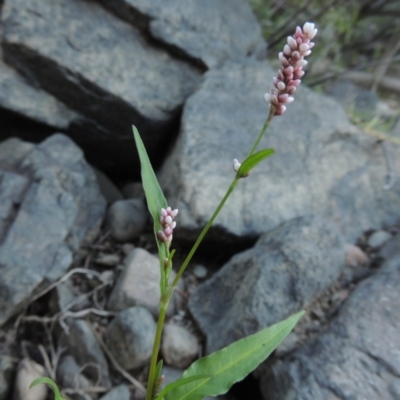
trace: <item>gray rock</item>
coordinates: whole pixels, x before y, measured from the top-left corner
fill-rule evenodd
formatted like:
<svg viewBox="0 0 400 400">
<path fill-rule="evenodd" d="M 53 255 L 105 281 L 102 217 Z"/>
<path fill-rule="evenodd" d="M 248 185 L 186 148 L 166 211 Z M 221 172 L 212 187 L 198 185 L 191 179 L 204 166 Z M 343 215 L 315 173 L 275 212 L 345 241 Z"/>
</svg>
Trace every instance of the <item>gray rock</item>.
<svg viewBox="0 0 400 400">
<path fill-rule="evenodd" d="M 395 400 L 400 400 L 400 378 L 394 378 L 389 387 L 389 390 Z"/>
<path fill-rule="evenodd" d="M 145 366 L 149 361 L 152 353 L 152 349 L 156 331 L 156 325 L 151 314 L 145 308 L 139 307 L 131 307 L 118 314 L 108 327 L 105 333 L 105 339 L 110 350 L 118 363 L 125 369 L 129 370 Z"/>
<path fill-rule="evenodd" d="M 0 167 L 3 178 L 0 203 L 2 208 L 0 225 L 5 222 L 2 229 L 3 236 L 0 245 L 0 272 L 3 278 L 0 284 L 0 324 L 19 311 L 29 302 L 33 295 L 64 274 L 71 264 L 73 254 L 82 244 L 91 242 L 97 234 L 104 214 L 105 202 L 99 191 L 94 173 L 84 159 L 82 152 L 70 139 L 63 135 L 57 134 L 47 139 L 20 157 L 6 157 L 7 168 Z M 0 144 L 0 157 L 4 152 L 3 145 L 7 148 L 17 147 L 20 142 L 10 141 Z M 20 155 L 27 149 L 24 145 Z"/>
<path fill-rule="evenodd" d="M 190 332 L 185 328 L 176 324 L 171 323 L 167 323 L 164 328 L 164 330 L 161 347 L 161 351 L 165 362 L 170 365 L 177 368 L 188 368 L 194 360 L 199 356 L 199 346 L 198 339 Z"/>
<path fill-rule="evenodd" d="M 396 256 L 397 255 L 400 248 L 400 231 L 393 239 L 386 243 L 384 247 L 382 248 L 379 255 L 385 259 L 390 259 Z"/>
<path fill-rule="evenodd" d="M 5 61 L 10 64 L 72 109 L 95 123 L 90 141 L 97 147 L 102 147 L 114 163 L 123 166 L 129 166 L 138 161 L 132 138 L 132 122 L 136 125 L 143 136 L 150 153 L 154 153 L 161 139 L 165 139 L 172 121 L 188 95 L 193 92 L 199 80 L 199 72 L 184 62 L 171 57 L 168 53 L 147 43 L 137 30 L 107 12 L 97 2 L 74 0 L 33 0 L 27 3 L 23 0 L 5 0 L 3 8 L 3 48 Z"/>
<path fill-rule="evenodd" d="M 340 311 L 338 317 L 332 321 L 327 331 L 317 338 L 309 342 L 290 357 L 284 359 L 273 366 L 269 373 L 265 373 L 261 381 L 262 392 L 267 400 L 276 400 L 294 398 L 302 400 L 337 398 L 345 400 L 362 399 L 368 400 L 383 399 L 397 399 L 400 370 L 400 298 L 398 294 L 398 288 L 400 284 L 400 248 L 398 248 L 397 255 L 386 261 L 379 272 L 363 282 L 353 291 Z"/>
<path fill-rule="evenodd" d="M 0 399 L 6 399 L 9 392 L 10 392 L 14 378 L 16 367 L 16 363 L 6 357 L 0 357 Z"/>
<path fill-rule="evenodd" d="M 70 279 L 57 285 L 52 291 L 51 300 L 50 298 L 49 307 L 54 314 L 59 312 L 64 311 L 72 304 L 76 298 L 76 294 L 74 292 L 72 288 L 72 283 Z M 74 306 L 70 307 L 72 308 L 68 308 L 72 311 L 74 311 Z"/>
<path fill-rule="evenodd" d="M 163 386 L 164 386 L 181 378 L 183 374 L 184 370 L 177 369 L 166 365 L 163 365 L 162 370 L 162 375 L 164 375 L 164 377 Z"/>
<path fill-rule="evenodd" d="M 130 393 L 129 389 L 127 385 L 122 384 L 116 387 L 115 387 L 111 390 L 105 395 L 100 398 L 100 400 L 130 400 Z"/>
<path fill-rule="evenodd" d="M 123 242 L 132 240 L 139 236 L 146 224 L 148 213 L 142 200 L 138 199 L 128 199 L 126 200 L 119 200 L 112 204 L 107 213 L 107 225 L 111 232 L 111 234 L 115 239 Z"/>
<path fill-rule="evenodd" d="M 62 388 L 67 389 L 72 389 L 78 391 L 82 389 L 86 389 L 91 387 L 95 384 L 87 379 L 82 373 L 80 367 L 72 356 L 68 355 L 62 359 L 57 369 L 57 380 L 60 384 Z M 76 393 L 77 394 L 68 395 L 74 400 L 88 400 L 83 394 Z"/>
<path fill-rule="evenodd" d="M 94 168 L 94 169 L 101 192 L 109 205 L 119 200 L 123 200 L 123 196 L 121 192 L 110 179 L 106 174 L 99 170 Z"/>
<path fill-rule="evenodd" d="M 392 238 L 391 234 L 385 231 L 375 231 L 368 239 L 368 245 L 374 248 L 377 248 L 382 246 L 383 245 Z"/>
<path fill-rule="evenodd" d="M 142 306 L 147 308 L 154 316 L 158 316 L 159 312 L 160 290 L 160 273 L 159 258 L 140 248 L 135 248 L 125 260 L 124 269 L 119 278 L 110 296 L 107 307 L 111 310 L 116 311 L 120 311 L 133 306 Z M 174 314 L 179 297 L 175 292 L 168 308 L 167 315 L 170 316 Z M 175 274 L 172 270 L 171 279 L 175 278 Z"/>
<path fill-rule="evenodd" d="M 154 38 L 167 46 L 169 50 L 194 61 L 208 68 L 214 67 L 228 59 L 243 58 L 251 55 L 266 56 L 266 45 L 262 38 L 262 33 L 259 25 L 253 14 L 248 2 L 239 0 L 176 0 L 165 2 L 158 0 L 101 0 L 103 4 L 110 8 L 117 15 L 134 26 L 147 32 Z"/>
<path fill-rule="evenodd" d="M 129 183 L 125 184 L 122 190 L 123 195 L 128 199 L 133 198 L 145 200 L 145 196 L 143 186 L 141 182 L 127 182 Z"/>
<path fill-rule="evenodd" d="M 10 138 L 1 143 L 0 148 L 0 159 L 3 167 L 8 170 L 12 170 L 17 168 L 17 167 L 27 155 L 30 152 L 35 149 L 35 145 L 31 143 L 23 141 L 17 138 Z"/>
<path fill-rule="evenodd" d="M 0 48 L 0 107 L 7 110 L 41 123 L 45 124 L 59 130 L 66 130 L 75 122 L 76 124 L 80 117 L 78 113 L 70 110 L 53 96 L 42 90 L 29 84 L 24 77 L 19 74 L 13 69 L 2 61 L 2 52 Z"/>
<path fill-rule="evenodd" d="M 189 301 L 189 308 L 197 323 L 207 338 L 206 352 L 210 353 L 246 336 L 273 324 L 298 311 L 310 302 L 338 278 L 343 267 L 345 255 L 345 244 L 343 238 L 334 227 L 326 221 L 312 216 L 293 219 L 262 236 L 253 248 L 236 255 L 215 274 L 211 279 L 200 285 Z"/>
<path fill-rule="evenodd" d="M 253 170 L 250 177 L 242 180 L 218 217 L 210 234 L 220 236 L 222 232 L 231 236 L 257 236 L 294 217 L 313 213 L 334 221 L 345 235 L 350 243 L 354 242 L 363 232 L 374 227 L 392 224 L 399 219 L 398 206 L 400 199 L 400 180 L 389 190 L 383 190 L 387 173 L 385 156 L 382 148 L 372 139 L 350 124 L 340 104 L 329 97 L 317 94 L 301 85 L 284 116 L 274 118 L 266 135 L 261 142 L 260 148 L 274 148 L 277 153 Z M 181 133 L 174 150 L 164 165 L 159 176 L 163 188 L 171 206 L 180 210 L 175 237 L 190 238 L 190 233 L 203 227 L 224 195 L 233 178 L 232 158 L 244 159 L 267 117 L 267 108 L 262 96 L 271 84 L 274 73 L 265 63 L 249 61 L 240 63 L 225 63 L 222 67 L 208 71 L 200 89 L 187 100 L 183 113 Z M 393 164 L 400 170 L 400 147 L 393 144 Z"/>
<path fill-rule="evenodd" d="M 99 382 L 100 386 L 111 387 L 111 381 L 107 362 L 98 341 L 87 322 L 83 320 L 75 320 L 70 326 L 70 331 L 67 340 L 69 352 L 75 359 L 80 366 L 90 363 L 83 371 L 83 374 L 87 375 L 92 381 Z"/>
</svg>

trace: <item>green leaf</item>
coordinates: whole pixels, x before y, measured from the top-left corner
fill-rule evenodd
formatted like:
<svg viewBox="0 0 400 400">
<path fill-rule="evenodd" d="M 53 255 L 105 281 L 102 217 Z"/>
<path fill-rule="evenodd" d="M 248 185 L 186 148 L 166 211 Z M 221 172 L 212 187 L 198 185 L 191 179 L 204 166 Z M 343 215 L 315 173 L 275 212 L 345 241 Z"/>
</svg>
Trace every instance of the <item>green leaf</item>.
<svg viewBox="0 0 400 400">
<path fill-rule="evenodd" d="M 164 293 L 166 283 L 165 283 L 164 260 L 167 256 L 167 250 L 164 244 L 159 241 L 157 237 L 157 232 L 161 230 L 162 228 L 160 221 L 161 212 L 161 208 L 167 208 L 168 205 L 157 179 L 151 164 L 145 148 L 138 131 L 134 125 L 133 128 L 133 133 L 141 164 L 141 172 L 142 182 L 146 198 L 149 211 L 153 218 L 154 224 L 154 233 L 158 248 L 162 281 L 164 287 L 161 287 L 161 293 Z"/>
<path fill-rule="evenodd" d="M 226 393 L 234 383 L 241 380 L 252 371 L 272 353 L 290 332 L 304 313 L 304 310 L 283 321 L 252 335 L 238 341 L 208 356 L 198 360 L 191 365 L 184 373 L 181 379 L 204 374 L 210 375 L 209 378 L 192 382 L 172 390 L 165 396 L 165 400 L 200 400 L 208 396 L 215 396 Z"/>
<path fill-rule="evenodd" d="M 155 380 L 157 381 L 161 374 L 163 365 L 163 360 L 159 360 L 159 361 L 156 366 Z"/>
<path fill-rule="evenodd" d="M 274 154 L 276 150 L 272 149 L 264 149 L 246 158 L 241 165 L 238 171 L 238 175 L 241 177 L 246 176 L 255 166 L 268 157 Z"/>
<path fill-rule="evenodd" d="M 55 398 L 55 400 L 66 400 L 66 399 L 62 397 L 59 390 L 57 385 L 54 381 L 49 378 L 45 377 L 35 379 L 31 384 L 30 387 L 31 388 L 39 384 L 45 384 L 49 385 L 54 392 Z"/>
<path fill-rule="evenodd" d="M 158 396 L 157 396 L 155 400 L 163 400 L 167 393 L 168 393 L 174 389 L 187 384 L 191 382 L 193 382 L 197 380 L 210 378 L 210 375 L 196 375 L 189 377 L 185 378 L 181 378 L 176 381 L 172 382 L 165 386 Z"/>
</svg>

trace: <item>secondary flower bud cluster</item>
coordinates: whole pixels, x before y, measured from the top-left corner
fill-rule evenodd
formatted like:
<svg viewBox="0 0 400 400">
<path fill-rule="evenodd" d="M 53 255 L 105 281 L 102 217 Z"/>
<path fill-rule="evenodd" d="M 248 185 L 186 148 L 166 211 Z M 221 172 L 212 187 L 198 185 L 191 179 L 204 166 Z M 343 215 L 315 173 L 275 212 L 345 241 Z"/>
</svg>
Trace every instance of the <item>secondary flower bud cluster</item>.
<svg viewBox="0 0 400 400">
<path fill-rule="evenodd" d="M 160 222 L 163 228 L 163 229 L 158 232 L 158 239 L 168 244 L 171 243 L 172 239 L 173 230 L 176 226 L 176 222 L 174 220 L 178 213 L 178 209 L 172 210 L 170 206 L 165 209 L 163 208 L 162 207 L 161 212 Z"/>
<path fill-rule="evenodd" d="M 303 58 L 310 54 L 314 45 L 311 41 L 317 33 L 317 29 L 315 29 L 315 24 L 308 22 L 304 24 L 303 29 L 297 27 L 293 37 L 289 36 L 282 52 L 279 53 L 279 59 L 282 65 L 278 72 L 278 76 L 273 78 L 274 87 L 271 92 L 265 94 L 265 100 L 273 106 L 275 110 L 275 115 L 282 115 L 286 109 L 285 104 L 290 103 L 294 100 L 293 95 L 299 85 L 304 74 L 303 68 L 308 62 Z"/>
</svg>

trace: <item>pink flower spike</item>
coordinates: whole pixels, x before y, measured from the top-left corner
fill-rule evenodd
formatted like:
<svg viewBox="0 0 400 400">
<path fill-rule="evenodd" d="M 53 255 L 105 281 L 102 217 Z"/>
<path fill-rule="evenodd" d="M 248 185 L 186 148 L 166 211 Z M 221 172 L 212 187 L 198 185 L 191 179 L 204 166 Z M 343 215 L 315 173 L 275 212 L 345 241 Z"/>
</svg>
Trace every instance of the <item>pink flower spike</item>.
<svg viewBox="0 0 400 400">
<path fill-rule="evenodd" d="M 176 222 L 174 220 L 178 213 L 178 209 L 172 210 L 171 206 L 166 208 L 167 209 L 161 208 L 161 214 L 160 221 L 162 228 L 157 234 L 159 240 L 163 242 L 169 247 L 172 240 L 172 236 L 173 230 L 176 226 Z"/>
<path fill-rule="evenodd" d="M 285 104 L 291 103 L 294 100 L 293 95 L 296 91 L 297 86 L 299 85 L 304 74 L 303 67 L 308 64 L 304 57 L 310 54 L 314 44 L 311 40 L 315 37 L 317 30 L 314 23 L 307 22 L 303 25 L 303 29 L 297 26 L 293 36 L 289 36 L 282 52 L 279 53 L 279 59 L 282 67 L 278 70 L 277 76 L 273 78 L 273 87 L 270 93 L 266 93 L 264 97 L 267 103 L 270 103 L 274 110 L 274 115 L 282 115 L 286 110 Z"/>
</svg>

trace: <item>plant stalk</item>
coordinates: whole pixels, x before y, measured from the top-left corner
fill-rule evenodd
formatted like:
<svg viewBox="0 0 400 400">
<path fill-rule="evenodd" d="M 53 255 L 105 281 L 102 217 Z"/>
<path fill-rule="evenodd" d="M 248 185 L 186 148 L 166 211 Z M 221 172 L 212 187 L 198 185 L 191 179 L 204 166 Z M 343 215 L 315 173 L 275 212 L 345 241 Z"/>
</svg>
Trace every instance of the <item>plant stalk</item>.
<svg viewBox="0 0 400 400">
<path fill-rule="evenodd" d="M 267 119 L 262 128 L 257 138 L 247 156 L 248 157 L 252 155 L 254 155 L 253 154 L 257 148 L 258 145 L 265 133 L 275 113 L 275 108 L 271 106 L 270 107 L 269 114 Z"/>
<path fill-rule="evenodd" d="M 240 178 L 236 175 L 230 186 L 209 220 L 201 232 L 192 248 L 182 264 L 172 283 L 171 287 L 167 291 L 166 295 L 162 297 L 161 302 L 160 311 L 154 343 L 149 373 L 148 384 L 146 395 L 146 400 L 152 400 L 155 396 L 154 390 L 155 384 L 155 375 L 158 355 L 166 312 L 169 302 L 176 286 L 199 246 L 228 199 L 238 184 Z M 247 157 L 251 156 L 256 150 L 258 145 L 266 131 L 275 113 L 275 110 L 271 105 L 268 117 L 250 151 Z"/>
<path fill-rule="evenodd" d="M 165 297 L 167 298 L 161 300 L 160 310 L 154 342 L 151 360 L 148 381 L 147 389 L 146 394 L 146 400 L 153 400 L 155 394 L 153 393 L 154 391 L 156 377 L 155 377 L 157 361 L 160 345 L 163 328 L 166 314 L 169 302 L 170 296 Z"/>
<path fill-rule="evenodd" d="M 225 195 L 217 207 L 210 219 L 205 226 L 201 232 L 195 243 L 184 261 L 177 274 L 172 284 L 172 289 L 174 289 L 185 270 L 187 266 L 191 260 L 194 254 L 216 218 L 229 197 L 235 188 L 240 178 L 239 179 L 236 175 L 235 178 L 231 184 Z"/>
</svg>

